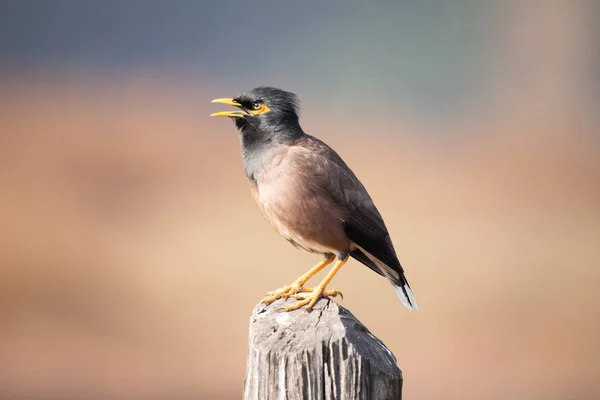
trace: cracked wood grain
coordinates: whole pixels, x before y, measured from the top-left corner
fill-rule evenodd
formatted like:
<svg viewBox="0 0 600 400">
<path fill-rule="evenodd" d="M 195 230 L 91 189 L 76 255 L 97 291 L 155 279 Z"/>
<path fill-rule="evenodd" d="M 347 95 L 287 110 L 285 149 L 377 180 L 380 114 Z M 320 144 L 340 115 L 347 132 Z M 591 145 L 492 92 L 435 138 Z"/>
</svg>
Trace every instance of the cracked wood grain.
<svg viewBox="0 0 600 400">
<path fill-rule="evenodd" d="M 304 308 L 290 312 L 281 311 L 284 300 L 279 300 L 268 306 L 261 304 L 257 305 L 250 320 L 249 347 L 244 393 L 244 400 L 320 400 L 347 399 L 374 400 L 401 399 L 402 374 L 391 351 L 345 308 L 328 299 L 320 299 L 311 312 L 307 313 Z M 292 304 L 295 300 L 289 299 L 287 303 Z"/>
</svg>

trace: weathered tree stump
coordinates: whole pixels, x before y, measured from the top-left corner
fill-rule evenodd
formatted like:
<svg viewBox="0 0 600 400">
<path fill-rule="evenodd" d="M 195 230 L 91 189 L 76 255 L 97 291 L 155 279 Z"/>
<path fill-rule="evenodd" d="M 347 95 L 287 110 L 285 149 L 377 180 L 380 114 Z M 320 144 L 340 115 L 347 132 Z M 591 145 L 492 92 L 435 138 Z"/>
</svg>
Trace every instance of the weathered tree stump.
<svg viewBox="0 0 600 400">
<path fill-rule="evenodd" d="M 274 399 L 301 400 L 312 399 L 317 400 L 350 399 L 372 400 L 401 399 L 402 374 L 391 351 L 345 308 L 328 299 L 320 299 L 311 312 L 306 313 L 304 308 L 289 312 L 281 311 L 284 300 L 279 300 L 268 306 L 261 304 L 257 305 L 250 320 L 249 347 L 244 393 L 244 400 L 270 400 Z M 296 300 L 288 299 L 286 304 L 292 304 Z"/>
</svg>

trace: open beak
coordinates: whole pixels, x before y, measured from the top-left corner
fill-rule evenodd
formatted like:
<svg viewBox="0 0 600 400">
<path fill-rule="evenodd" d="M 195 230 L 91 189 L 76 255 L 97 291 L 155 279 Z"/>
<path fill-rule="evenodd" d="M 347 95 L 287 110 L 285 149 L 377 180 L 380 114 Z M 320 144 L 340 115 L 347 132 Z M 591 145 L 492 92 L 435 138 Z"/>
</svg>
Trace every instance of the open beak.
<svg viewBox="0 0 600 400">
<path fill-rule="evenodd" d="M 243 118 L 251 113 L 244 110 L 237 111 L 228 111 L 218 112 L 210 114 L 211 117 L 224 117 L 239 118 Z M 212 100 L 212 103 L 221 103 L 230 105 L 241 108 L 243 106 L 232 98 L 219 98 Z"/>
</svg>

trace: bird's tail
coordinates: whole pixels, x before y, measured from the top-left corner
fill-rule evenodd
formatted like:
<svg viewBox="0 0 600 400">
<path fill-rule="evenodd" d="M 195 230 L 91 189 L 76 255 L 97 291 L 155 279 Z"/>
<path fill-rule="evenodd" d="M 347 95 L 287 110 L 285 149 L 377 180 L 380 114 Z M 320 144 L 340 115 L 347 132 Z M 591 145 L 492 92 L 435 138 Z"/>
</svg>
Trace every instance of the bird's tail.
<svg viewBox="0 0 600 400">
<path fill-rule="evenodd" d="M 418 305 L 415 297 L 406 279 L 403 274 L 398 281 L 392 281 L 392 284 L 398 296 L 402 302 L 404 306 L 410 310 L 414 309 L 419 310 L 419 306 Z"/>
<path fill-rule="evenodd" d="M 352 256 L 373 270 L 383 276 L 388 278 L 392 284 L 403 305 L 411 311 L 414 309 L 419 310 L 419 306 L 404 274 L 400 266 L 400 271 L 391 268 L 383 262 L 362 248 L 358 247 L 360 251 L 351 252 Z"/>
</svg>

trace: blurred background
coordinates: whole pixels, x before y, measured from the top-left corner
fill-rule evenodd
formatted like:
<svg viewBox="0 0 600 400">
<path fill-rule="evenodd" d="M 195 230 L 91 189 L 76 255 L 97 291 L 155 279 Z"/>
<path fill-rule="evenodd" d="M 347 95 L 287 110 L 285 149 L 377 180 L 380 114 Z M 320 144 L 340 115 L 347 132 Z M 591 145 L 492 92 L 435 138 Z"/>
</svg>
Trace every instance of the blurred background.
<svg viewBox="0 0 600 400">
<path fill-rule="evenodd" d="M 343 304 L 392 349 L 405 376 L 405 399 L 600 399 L 600 3 L 596 1 L 474 1 L 403 2 L 313 1 L 44 1 L 17 0 L 0 2 L 0 399 L 240 399 L 245 369 L 248 321 L 254 306 L 267 291 L 291 282 L 320 259 L 295 249 L 268 227 L 252 200 L 241 164 L 238 134 L 229 120 L 207 117 L 212 112 L 224 110 L 209 100 L 233 96 L 260 85 L 278 86 L 301 96 L 303 129 L 334 146 L 365 184 L 384 216 L 422 311 L 408 313 L 386 281 L 355 261 L 348 264 L 331 285 L 345 293 Z"/>
</svg>

